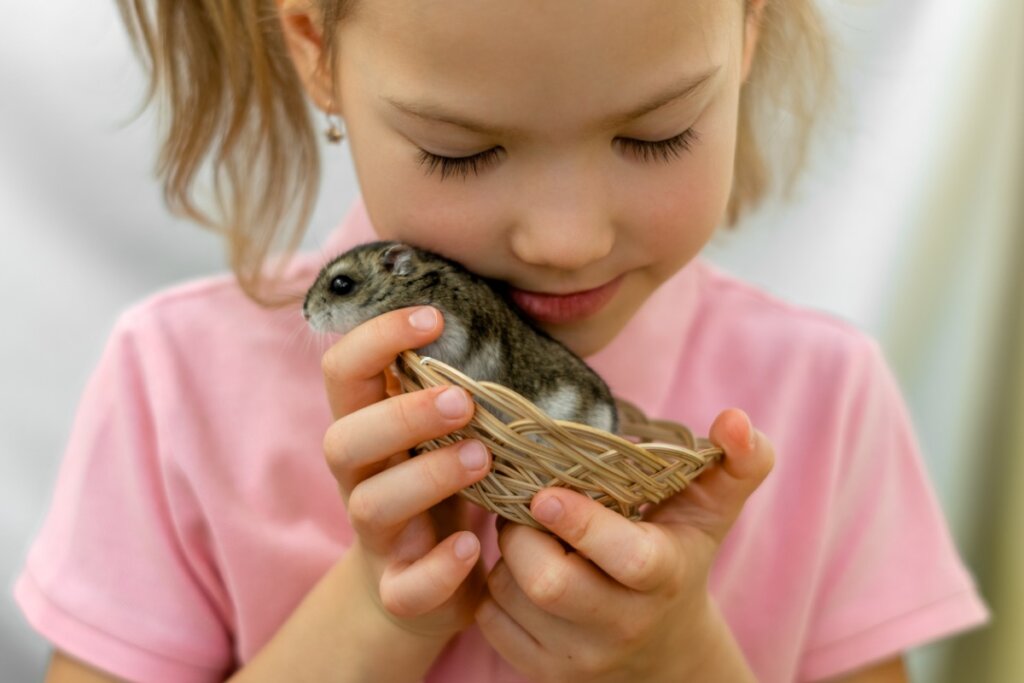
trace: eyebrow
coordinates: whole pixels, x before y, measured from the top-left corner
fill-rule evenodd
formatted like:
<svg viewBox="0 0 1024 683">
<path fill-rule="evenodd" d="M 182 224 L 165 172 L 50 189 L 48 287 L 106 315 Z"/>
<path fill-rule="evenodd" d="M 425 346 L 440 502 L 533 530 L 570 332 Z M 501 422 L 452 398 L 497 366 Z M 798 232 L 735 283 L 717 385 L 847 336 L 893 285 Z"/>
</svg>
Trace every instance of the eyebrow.
<svg viewBox="0 0 1024 683">
<path fill-rule="evenodd" d="M 441 105 L 429 102 L 406 102 L 384 95 L 384 100 L 399 110 L 416 117 L 430 121 L 448 123 L 478 133 L 500 137 L 512 137 L 520 134 L 519 130 L 502 127 L 496 127 L 473 121 L 450 111 Z M 610 117 L 604 122 L 607 127 L 619 127 L 678 100 L 692 96 L 699 88 L 705 84 L 719 71 L 720 67 L 716 66 L 702 73 L 685 79 L 633 109 Z"/>
</svg>

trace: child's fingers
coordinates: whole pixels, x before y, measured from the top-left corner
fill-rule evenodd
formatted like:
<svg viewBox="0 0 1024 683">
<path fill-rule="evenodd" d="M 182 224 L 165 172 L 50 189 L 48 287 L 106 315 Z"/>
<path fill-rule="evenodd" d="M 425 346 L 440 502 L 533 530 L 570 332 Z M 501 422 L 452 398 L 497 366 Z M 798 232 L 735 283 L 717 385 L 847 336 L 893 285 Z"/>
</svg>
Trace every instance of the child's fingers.
<svg viewBox="0 0 1024 683">
<path fill-rule="evenodd" d="M 417 307 L 391 311 L 359 325 L 332 346 L 322 357 L 322 368 L 328 397 L 334 417 L 339 418 L 367 405 L 383 399 L 387 394 L 384 373 L 401 351 L 421 347 L 436 339 L 443 329 L 443 318 L 436 309 L 429 307 Z"/>
<path fill-rule="evenodd" d="M 535 518 L 585 556 L 620 584 L 638 591 L 651 590 L 667 580 L 671 575 L 677 562 L 672 546 L 656 528 L 633 522 L 585 496 L 569 490 L 554 487 L 538 492 L 531 503 L 531 511 Z"/>
<path fill-rule="evenodd" d="M 531 619 L 524 611 L 520 617 L 516 603 L 527 603 L 549 614 L 569 621 L 603 627 L 624 617 L 634 594 L 577 552 L 567 552 L 555 536 L 519 524 L 512 524 L 505 527 L 499 536 L 501 559 L 492 569 L 487 579 L 490 594 L 502 608 L 524 626 L 529 626 Z"/>
<path fill-rule="evenodd" d="M 719 414 L 710 428 L 710 441 L 726 450 L 726 456 L 721 463 L 722 469 L 738 482 L 746 482 L 747 494 L 753 491 L 768 474 L 774 462 L 774 454 L 770 443 L 762 437 L 753 426 L 745 412 L 738 409 L 728 409 Z"/>
<path fill-rule="evenodd" d="M 703 509 L 706 525 L 716 538 L 721 539 L 729 529 L 748 498 L 766 478 L 774 463 L 774 449 L 766 437 L 755 429 L 744 412 L 736 408 L 721 412 L 712 425 L 709 437 L 711 441 L 726 451 L 722 460 L 702 474 L 690 488 L 683 492 Z"/>
<path fill-rule="evenodd" d="M 479 441 L 467 440 L 454 445 L 425 453 L 395 465 L 358 484 L 353 490 L 348 502 L 348 513 L 353 527 L 364 540 L 389 537 L 415 516 L 428 510 L 465 487 L 483 478 L 490 469 L 490 458 L 486 448 Z"/>
<path fill-rule="evenodd" d="M 460 388 L 437 387 L 393 397 L 377 402 L 343 416 L 330 426 L 324 437 L 324 452 L 329 467 L 346 495 L 361 481 L 383 469 L 383 465 L 393 454 L 403 452 L 423 442 L 446 435 L 468 423 L 473 413 L 473 403 L 466 391 Z"/>
<path fill-rule="evenodd" d="M 395 562 L 386 569 L 380 580 L 380 596 L 383 606 L 393 615 L 403 618 L 410 618 L 422 615 L 439 607 L 449 599 L 463 583 L 473 568 L 479 556 L 480 542 L 472 532 L 463 531 L 451 535 L 422 557 L 411 563 Z"/>
<path fill-rule="evenodd" d="M 717 478 L 721 481 L 721 500 L 732 500 L 738 508 L 766 477 L 774 465 L 774 450 L 770 442 L 754 428 L 748 417 L 742 410 L 730 409 L 719 414 L 710 430 L 710 440 L 725 450 L 725 456 L 716 468 L 722 476 Z"/>
<path fill-rule="evenodd" d="M 478 606 L 475 615 L 475 620 L 484 636 L 495 650 L 508 661 L 543 663 L 546 654 L 542 644 L 519 624 L 491 597 L 485 597 Z"/>
</svg>

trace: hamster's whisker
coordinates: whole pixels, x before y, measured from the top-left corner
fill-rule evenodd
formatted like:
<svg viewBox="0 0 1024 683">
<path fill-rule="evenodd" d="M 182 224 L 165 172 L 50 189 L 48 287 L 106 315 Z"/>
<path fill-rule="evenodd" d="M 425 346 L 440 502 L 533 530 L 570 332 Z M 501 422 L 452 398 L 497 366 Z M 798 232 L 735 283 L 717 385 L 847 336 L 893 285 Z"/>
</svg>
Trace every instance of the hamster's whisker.
<svg viewBox="0 0 1024 683">
<path fill-rule="evenodd" d="M 288 330 L 282 340 L 282 344 L 285 350 L 292 350 L 299 344 L 304 355 L 316 350 L 321 356 L 330 345 L 329 340 L 325 343 L 325 333 L 317 331 L 310 327 L 303 314 L 302 307 L 298 306 L 291 311 L 284 311 L 288 314 L 282 323 L 283 327 Z"/>
<path fill-rule="evenodd" d="M 333 333 L 316 330 L 311 327 L 300 312 L 296 321 L 296 328 L 288 335 L 287 344 L 293 345 L 301 340 L 303 354 L 315 352 L 317 356 L 322 356 L 336 340 Z"/>
<path fill-rule="evenodd" d="M 303 346 L 302 351 L 308 351 L 310 342 L 311 330 L 305 325 L 305 321 L 301 319 L 297 321 L 289 317 L 288 324 L 288 331 L 285 335 L 282 341 L 283 351 L 289 351 L 296 347 L 300 342 Z"/>
</svg>

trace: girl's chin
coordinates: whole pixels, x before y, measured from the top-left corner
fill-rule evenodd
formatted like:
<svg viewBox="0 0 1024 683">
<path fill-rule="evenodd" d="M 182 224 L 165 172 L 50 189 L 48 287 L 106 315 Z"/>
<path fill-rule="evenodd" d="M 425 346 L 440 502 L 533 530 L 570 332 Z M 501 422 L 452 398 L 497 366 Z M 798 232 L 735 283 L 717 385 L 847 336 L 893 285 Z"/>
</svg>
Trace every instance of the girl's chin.
<svg viewBox="0 0 1024 683">
<path fill-rule="evenodd" d="M 577 355 L 585 358 L 596 354 L 608 345 L 626 325 L 630 316 L 620 311 L 606 310 L 601 314 L 580 322 L 567 324 L 557 324 L 537 323 L 543 330 L 565 345 Z"/>
</svg>

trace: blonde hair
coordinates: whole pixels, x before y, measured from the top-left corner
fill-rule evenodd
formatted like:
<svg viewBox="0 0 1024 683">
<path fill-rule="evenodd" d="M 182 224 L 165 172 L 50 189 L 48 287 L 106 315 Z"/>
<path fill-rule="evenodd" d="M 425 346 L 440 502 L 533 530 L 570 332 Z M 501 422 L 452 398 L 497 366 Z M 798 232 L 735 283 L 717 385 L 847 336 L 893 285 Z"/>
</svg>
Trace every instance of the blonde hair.
<svg viewBox="0 0 1024 683">
<path fill-rule="evenodd" d="M 264 266 L 271 254 L 292 254 L 300 244 L 317 198 L 320 176 L 319 141 L 303 86 L 288 53 L 275 0 L 116 0 L 133 43 L 148 69 L 150 78 L 144 106 L 160 98 L 167 114 L 157 168 L 169 209 L 225 236 L 230 265 L 244 291 L 257 302 L 270 305 Z M 812 0 L 765 0 L 757 49 L 740 105 L 734 183 L 727 216 L 730 225 L 765 196 L 775 172 L 783 174 L 783 187 L 789 189 L 805 161 L 814 123 L 831 94 L 832 70 L 823 23 Z M 781 111 L 791 118 L 788 167 L 778 171 L 769 167 L 762 145 L 762 123 Z M 354 0 L 312 0 L 325 26 L 333 26 L 349 12 Z M 324 31 L 321 69 L 335 62 L 335 31 Z M 202 208 L 200 178 L 207 163 L 215 212 Z M 749 12 L 753 2 L 744 0 Z"/>
</svg>

